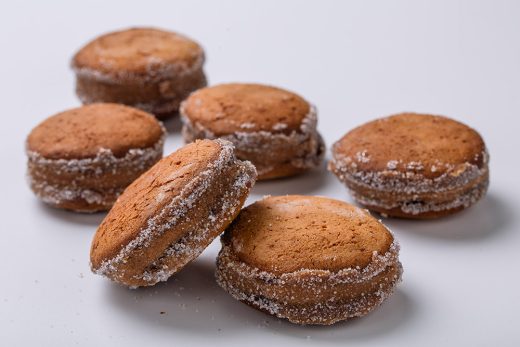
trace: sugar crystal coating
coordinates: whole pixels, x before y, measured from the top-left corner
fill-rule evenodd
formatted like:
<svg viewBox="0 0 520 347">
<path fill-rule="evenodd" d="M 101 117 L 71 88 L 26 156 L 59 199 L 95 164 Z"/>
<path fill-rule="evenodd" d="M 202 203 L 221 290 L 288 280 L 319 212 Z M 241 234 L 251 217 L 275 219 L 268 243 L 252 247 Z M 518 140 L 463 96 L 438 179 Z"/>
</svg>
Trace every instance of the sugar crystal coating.
<svg viewBox="0 0 520 347">
<path fill-rule="evenodd" d="M 109 208 L 126 187 L 105 188 L 101 190 L 82 187 L 78 182 L 87 179 L 98 179 L 111 173 L 116 174 L 121 171 L 140 173 L 158 161 L 162 156 L 164 137 L 162 137 L 153 147 L 130 149 L 124 157 L 116 158 L 109 149 L 100 149 L 97 155 L 93 158 L 75 159 L 46 159 L 36 152 L 26 151 L 29 159 L 29 167 L 36 167 L 52 171 L 57 175 L 64 174 L 76 177 L 67 184 L 57 184 L 49 181 L 43 176 L 33 170 L 33 174 L 27 173 L 27 179 L 30 186 L 37 195 L 43 201 L 52 205 L 59 205 L 65 202 L 82 199 L 91 204 L 96 204 L 105 208 Z M 90 213 L 95 211 L 86 210 Z"/>
<path fill-rule="evenodd" d="M 201 46 L 187 37 L 173 32 L 151 28 L 130 28 L 130 29 L 109 33 L 96 38 L 80 49 L 72 59 L 71 66 L 76 76 L 76 94 L 84 104 L 99 102 L 112 102 L 129 105 L 151 113 L 160 118 L 166 117 L 178 111 L 179 103 L 193 91 L 206 86 L 207 82 L 203 69 L 205 58 L 204 52 Z"/>
<path fill-rule="evenodd" d="M 38 197 L 45 202 L 56 207 L 83 212 L 94 212 L 110 208 L 117 198 L 129 184 L 161 158 L 166 131 L 162 124 L 156 120 L 154 116 L 133 108 L 117 104 L 101 103 L 67 110 L 46 119 L 33 129 L 26 140 L 26 152 L 28 159 L 27 179 L 31 188 Z"/>
<path fill-rule="evenodd" d="M 222 247 L 217 262 L 216 278 L 218 283 L 236 299 L 274 315 L 301 324 L 329 324 L 352 317 L 365 315 L 376 307 L 390 295 L 401 278 L 402 268 L 398 258 L 399 246 L 392 234 L 365 211 L 335 200 L 315 197 L 289 196 L 285 197 L 269 197 L 244 209 L 222 237 Z M 308 224 L 313 220 L 321 221 L 325 217 L 326 223 Z M 335 226 L 340 220 L 344 224 Z M 300 234 L 299 238 L 292 237 Z M 330 214 L 323 213 L 330 210 Z"/>
<path fill-rule="evenodd" d="M 405 113 L 372 121 L 354 129 L 333 145 L 333 157 L 329 164 L 329 169 L 344 183 L 357 201 L 370 209 L 393 216 L 413 218 L 427 218 L 445 215 L 473 205 L 485 195 L 489 182 L 489 156 L 483 140 L 477 132 L 463 124 L 445 117 Z"/>
<path fill-rule="evenodd" d="M 175 153 L 158 164 L 151 175 L 158 173 L 164 176 L 152 193 L 154 199 L 148 198 L 143 224 L 127 227 L 125 233 L 134 232 L 134 228 L 138 227 L 133 237 L 112 256 L 104 255 L 99 259 L 101 253 L 97 250 L 98 244 L 111 235 L 112 220 L 117 223 L 117 217 L 109 215 L 98 231 L 93 243 L 91 257 L 93 271 L 129 286 L 152 285 L 159 281 L 163 281 L 195 257 L 207 246 L 218 231 L 229 223 L 229 219 L 237 213 L 256 177 L 256 171 L 250 163 L 237 161 L 234 156 L 232 144 L 223 140 L 209 141 L 200 143 L 219 147 L 218 155 L 206 165 L 195 157 L 193 162 L 183 166 L 184 173 L 177 172 L 179 169 L 168 172 L 168 168 L 176 159 Z M 206 198 L 218 199 L 210 205 L 219 210 L 218 215 L 198 216 L 195 221 L 191 217 L 209 203 Z M 148 257 L 145 264 L 140 259 L 141 253 L 153 249 L 150 247 L 158 247 L 154 252 L 153 258 Z M 131 275 L 127 267 L 131 260 L 143 269 Z M 201 165 L 201 171 L 195 171 L 194 177 L 188 176 L 188 165 Z M 148 180 L 157 181 L 157 177 L 142 177 L 142 182 L 136 182 L 132 189 L 136 189 Z M 180 187 L 174 188 L 170 184 L 178 185 L 175 179 L 179 177 L 183 177 L 188 181 Z M 171 244 L 160 246 L 155 244 L 164 234 Z M 198 149 L 199 143 L 195 143 L 189 147 L 191 151 Z M 125 203 L 131 205 L 133 200 L 127 199 Z M 181 189 L 172 195 L 172 189 Z M 121 235 L 123 240 L 127 239 L 126 235 Z M 138 194 L 133 198 L 139 198 Z"/>
</svg>

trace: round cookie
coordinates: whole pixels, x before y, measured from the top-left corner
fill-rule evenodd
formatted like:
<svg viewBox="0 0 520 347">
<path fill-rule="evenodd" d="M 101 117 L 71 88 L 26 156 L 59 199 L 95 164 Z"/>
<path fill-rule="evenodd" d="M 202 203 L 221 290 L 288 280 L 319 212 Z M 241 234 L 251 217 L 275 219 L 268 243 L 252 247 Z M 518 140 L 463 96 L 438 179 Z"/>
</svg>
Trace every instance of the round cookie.
<svg viewBox="0 0 520 347">
<path fill-rule="evenodd" d="M 321 197 L 301 196 L 266 197 L 243 209 L 221 238 L 222 247 L 217 260 L 216 278 L 219 285 L 236 299 L 272 315 L 300 324 L 315 324 L 326 325 L 350 318 L 365 315 L 382 303 L 394 290 L 402 275 L 402 266 L 398 259 L 399 245 L 387 228 L 371 216 L 367 211 L 340 201 Z"/>
<path fill-rule="evenodd" d="M 188 145 L 164 158 L 129 186 L 117 201 L 97 230 L 92 243 L 91 252 L 91 267 L 94 272 L 107 277 L 114 281 L 131 287 L 150 286 L 167 279 L 200 254 L 229 224 L 239 212 L 256 178 L 256 170 L 251 163 L 237 160 L 231 143 L 223 140 L 202 140 Z"/>
<path fill-rule="evenodd" d="M 245 84 L 233 83 L 219 85 L 198 90 L 190 95 L 181 105 L 180 112 L 183 123 L 183 136 L 186 142 L 191 142 L 197 139 L 223 138 L 234 143 L 238 157 L 252 162 L 257 167 L 259 179 L 269 179 L 294 175 L 321 165 L 325 151 L 323 140 L 316 129 L 317 121 L 316 108 L 299 96 L 283 89 L 257 84 Z"/>
<path fill-rule="evenodd" d="M 132 28 L 126 30 L 109 33 L 96 38 L 78 51 L 73 58 L 71 64 L 76 76 L 76 93 L 84 104 L 99 102 L 111 102 L 120 103 L 136 107 L 162 118 L 178 111 L 179 103 L 193 91 L 206 85 L 206 78 L 203 71 L 204 55 L 203 49 L 195 42 L 177 33 L 149 28 Z"/>
<path fill-rule="evenodd" d="M 476 131 L 461 123 L 445 117 L 410 113 L 403 113 L 370 122 L 353 129 L 332 146 L 333 158 L 329 164 L 329 169 L 347 186 L 355 200 L 364 206 L 381 214 L 395 217 L 425 219 L 445 216 L 469 207 L 485 195 L 489 182 L 488 155 L 483 139 Z"/>
<path fill-rule="evenodd" d="M 68 110 L 48 118 L 32 130 L 26 141 L 26 151 L 28 158 L 28 177 L 31 189 L 43 201 L 55 207 L 82 212 L 93 212 L 109 209 L 126 187 L 162 157 L 165 129 L 152 115 L 137 109 L 117 104 L 94 104 Z"/>
</svg>

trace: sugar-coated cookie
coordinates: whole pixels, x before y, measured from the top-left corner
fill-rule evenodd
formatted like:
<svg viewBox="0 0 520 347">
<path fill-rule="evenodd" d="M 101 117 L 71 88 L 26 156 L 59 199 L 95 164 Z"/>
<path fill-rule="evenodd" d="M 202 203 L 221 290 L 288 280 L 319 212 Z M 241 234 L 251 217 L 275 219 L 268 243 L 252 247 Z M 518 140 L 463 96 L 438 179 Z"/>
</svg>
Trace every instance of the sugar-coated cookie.
<svg viewBox="0 0 520 347">
<path fill-rule="evenodd" d="M 436 218 L 457 212 L 474 204 L 485 195 L 489 181 L 488 156 L 484 141 L 476 131 L 461 123 L 445 117 L 410 113 L 403 113 L 367 123 L 350 131 L 332 147 L 333 157 L 329 164 L 329 168 L 348 188 L 356 201 L 368 208 L 384 215 L 407 218 Z"/>
<path fill-rule="evenodd" d="M 239 212 L 256 178 L 256 170 L 250 162 L 244 162 L 236 159 L 231 142 L 223 140 L 203 140 L 192 143 L 165 157 L 128 187 L 119 198 L 98 229 L 94 237 L 91 248 L 91 267 L 94 272 L 131 287 L 148 286 L 167 279 L 196 257 L 223 231 Z"/>
<path fill-rule="evenodd" d="M 86 104 L 97 102 L 112 102 L 130 105 L 151 113 L 161 118 L 177 112 L 180 102 L 191 92 L 206 85 L 206 78 L 203 71 L 204 53 L 199 44 L 177 33 L 151 28 L 132 28 L 126 30 L 109 33 L 94 39 L 78 51 L 73 58 L 71 64 L 76 76 L 76 92 L 81 101 Z"/>
<path fill-rule="evenodd" d="M 318 166 L 322 163 L 325 151 L 323 140 L 317 130 L 317 115 L 316 108 L 301 97 L 291 92 L 278 88 L 256 84 L 230 83 L 201 89 L 191 94 L 189 98 L 182 103 L 180 112 L 183 123 L 183 135 L 186 142 L 202 139 L 224 138 L 234 143 L 238 157 L 252 162 L 258 170 L 259 179 L 268 179 L 294 175 Z"/>
<path fill-rule="evenodd" d="M 94 104 L 68 110 L 48 118 L 32 130 L 26 141 L 26 150 L 28 158 L 28 177 L 31 188 L 35 194 L 45 202 L 56 207 L 83 212 L 92 212 L 109 209 L 118 197 L 127 186 L 162 157 L 165 130 L 153 115 L 134 108 L 115 104 Z"/>
<path fill-rule="evenodd" d="M 244 209 L 221 237 L 222 245 L 217 262 L 216 278 L 219 285 L 236 299 L 275 316 L 300 324 L 319 324 L 326 325 L 350 318 L 362 316 L 373 310 L 390 295 L 401 278 L 402 268 L 398 258 L 399 245 L 387 228 L 375 219 L 366 211 L 343 202 L 322 197 L 300 196 L 265 197 Z"/>
</svg>

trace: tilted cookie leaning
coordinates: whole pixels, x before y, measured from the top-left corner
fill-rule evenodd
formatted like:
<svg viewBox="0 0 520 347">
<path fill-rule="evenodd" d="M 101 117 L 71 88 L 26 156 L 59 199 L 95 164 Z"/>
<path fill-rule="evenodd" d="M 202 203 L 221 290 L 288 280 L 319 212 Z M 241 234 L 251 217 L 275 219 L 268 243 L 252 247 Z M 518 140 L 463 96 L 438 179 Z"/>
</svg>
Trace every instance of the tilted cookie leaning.
<svg viewBox="0 0 520 347">
<path fill-rule="evenodd" d="M 221 238 L 222 248 L 218 256 L 216 275 L 218 284 L 236 299 L 272 315 L 300 324 L 330 324 L 353 317 L 363 316 L 378 306 L 390 295 L 401 278 L 402 268 L 398 258 L 399 246 L 390 231 L 366 211 L 343 202 L 327 198 L 307 196 L 280 196 L 265 198 L 243 209 Z"/>
<path fill-rule="evenodd" d="M 239 212 L 256 178 L 256 171 L 252 163 L 236 160 L 231 142 L 220 140 L 202 140 L 188 145 L 164 158 L 130 185 L 120 197 L 101 224 L 94 237 L 91 248 L 91 268 L 95 273 L 106 276 L 112 280 L 131 287 L 148 286 L 167 279 L 196 257 L 223 231 Z"/>
</svg>

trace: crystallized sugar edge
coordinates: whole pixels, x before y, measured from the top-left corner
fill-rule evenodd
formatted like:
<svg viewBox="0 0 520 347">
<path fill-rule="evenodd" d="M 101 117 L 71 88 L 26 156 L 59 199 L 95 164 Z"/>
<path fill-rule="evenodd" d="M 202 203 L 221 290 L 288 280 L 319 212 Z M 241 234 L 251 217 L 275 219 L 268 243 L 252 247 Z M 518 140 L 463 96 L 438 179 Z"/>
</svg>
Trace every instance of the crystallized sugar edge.
<svg viewBox="0 0 520 347">
<path fill-rule="evenodd" d="M 483 197 L 488 187 L 488 180 L 483 183 L 479 184 L 469 191 L 463 194 L 459 195 L 453 200 L 445 203 L 425 202 L 418 202 L 414 201 L 406 202 L 397 202 L 394 204 L 385 204 L 378 200 L 368 198 L 360 195 L 351 189 L 349 189 L 350 194 L 361 204 L 367 206 L 372 206 L 384 209 L 391 209 L 399 207 L 404 213 L 415 215 L 423 213 L 445 211 L 462 207 L 466 208 L 474 204 Z"/>
<path fill-rule="evenodd" d="M 26 150 L 30 166 L 35 170 L 43 167 L 53 170 L 54 174 L 59 175 L 63 173 L 76 175 L 76 179 L 67 186 L 56 186 L 39 177 L 33 177 L 28 169 L 26 176 L 29 185 L 42 201 L 54 205 L 69 201 L 81 199 L 90 204 L 96 204 L 109 207 L 115 199 L 126 187 L 108 189 L 104 189 L 103 193 L 79 186 L 77 182 L 91 176 L 100 177 L 108 173 L 115 174 L 119 171 L 130 170 L 144 171 L 149 165 L 162 157 L 163 147 L 166 131 L 161 123 L 163 134 L 153 147 L 129 149 L 125 156 L 120 158 L 116 157 L 110 149 L 100 148 L 95 157 L 80 159 L 48 159 L 34 151 Z"/>
<path fill-rule="evenodd" d="M 447 172 L 434 179 L 425 178 L 421 173 L 412 172 L 422 167 L 421 162 L 410 162 L 406 166 L 409 171 L 405 173 L 395 171 L 398 162 L 395 160 L 390 160 L 387 164 L 387 170 L 374 172 L 368 172 L 357 169 L 357 164 L 352 158 L 334 154 L 329 167 L 343 182 L 351 181 L 362 187 L 383 191 L 410 194 L 437 192 L 442 192 L 461 187 L 478 178 L 486 174 L 488 169 L 488 156 L 487 151 L 482 152 L 483 160 L 483 165 L 482 169 L 475 165 L 467 162 L 463 164 L 463 170 L 451 164 L 438 163 L 437 167 L 445 166 Z M 356 153 L 356 159 L 361 162 L 367 162 L 370 160 L 365 151 Z"/>
<path fill-rule="evenodd" d="M 110 149 L 100 148 L 98 152 L 94 158 L 74 159 L 48 159 L 36 152 L 28 150 L 26 152 L 30 162 L 38 166 L 47 166 L 53 168 L 58 174 L 62 171 L 69 173 L 80 173 L 93 172 L 97 175 L 102 175 L 103 171 L 98 165 L 102 165 L 107 168 L 111 168 L 114 174 L 119 167 L 128 166 L 143 168 L 140 164 L 155 157 L 158 152 L 162 152 L 166 131 L 162 125 L 163 134 L 159 140 L 155 143 L 153 147 L 143 148 L 137 148 L 129 149 L 127 154 L 123 157 L 119 158 L 115 157 Z"/>
<path fill-rule="evenodd" d="M 119 83 L 132 80 L 151 82 L 180 77 L 194 73 L 196 71 L 201 69 L 205 60 L 205 55 L 201 50 L 195 62 L 190 66 L 189 66 L 183 62 L 171 63 L 165 63 L 150 55 L 146 71 L 146 75 L 131 73 L 127 71 L 116 71 L 112 74 L 103 73 L 97 70 L 85 67 L 79 67 L 75 66 L 73 60 L 71 63 L 71 67 L 77 76 L 81 77 L 109 83 Z"/>
<path fill-rule="evenodd" d="M 242 277 L 249 278 L 260 279 L 265 282 L 281 285 L 288 283 L 292 283 L 295 279 L 298 283 L 298 278 L 305 274 L 305 282 L 309 283 L 326 281 L 331 284 L 346 283 L 360 283 L 365 282 L 383 271 L 390 265 L 395 264 L 398 260 L 400 246 L 395 237 L 389 249 L 385 254 L 380 254 L 376 251 L 373 252 L 371 262 L 365 267 L 346 268 L 336 272 L 328 270 L 307 269 L 303 269 L 292 272 L 279 275 L 253 267 L 243 262 L 236 261 L 228 265 L 233 267 Z M 230 246 L 223 243 L 221 253 L 226 256 L 232 257 L 233 252 Z"/>
<path fill-rule="evenodd" d="M 115 274 L 117 279 L 118 266 L 124 264 L 131 252 L 137 248 L 147 247 L 153 238 L 173 228 L 177 223 L 196 202 L 200 197 L 208 188 L 217 173 L 221 172 L 224 167 L 230 162 L 235 159 L 233 144 L 224 140 L 216 140 L 222 147 L 220 154 L 216 161 L 208 165 L 207 169 L 201 173 L 187 184 L 175 198 L 168 204 L 156 215 L 147 221 L 147 225 L 140 230 L 136 238 L 127 244 L 114 258 L 103 261 L 99 268 L 96 269 L 91 266 L 94 273 L 110 277 Z M 169 222 L 159 225 L 155 222 L 159 219 L 162 219 L 166 213 L 171 214 L 168 216 Z M 189 191 L 192 193 L 186 196 Z"/>
<path fill-rule="evenodd" d="M 28 183 L 36 190 L 42 190 L 44 193 L 37 193 L 38 197 L 45 203 L 53 205 L 59 205 L 67 201 L 75 201 L 79 199 L 86 201 L 88 204 L 102 206 L 105 208 L 109 208 L 120 194 L 124 191 L 124 188 L 116 189 L 104 189 L 102 193 L 90 189 L 74 188 L 69 187 L 63 188 L 57 188 L 51 185 L 40 184 L 32 182 Z M 75 209 L 78 212 L 96 212 L 95 210 L 87 209 L 89 210 Z"/>
<path fill-rule="evenodd" d="M 230 190 L 226 191 L 220 202 L 222 206 L 218 215 L 210 215 L 206 221 L 201 225 L 196 227 L 186 235 L 181 238 L 167 249 L 159 260 L 175 257 L 177 259 L 175 267 L 169 267 L 163 264 L 158 271 L 145 271 L 141 276 L 134 276 L 134 278 L 143 280 L 150 285 L 156 284 L 158 282 L 165 281 L 172 275 L 177 272 L 182 268 L 190 261 L 196 258 L 209 244 L 213 239 L 211 232 L 222 228 L 222 223 L 235 213 L 241 206 L 240 196 L 247 187 L 252 187 L 256 174 L 251 175 L 252 172 L 256 172 L 254 166 L 248 162 L 241 162 L 240 175 L 236 180 Z M 194 241 L 199 243 L 198 247 L 194 248 L 186 245 Z M 154 269 L 160 265 L 160 261 L 157 261 L 149 266 Z"/>
<path fill-rule="evenodd" d="M 362 269 L 358 267 L 345 269 L 335 272 L 324 270 L 304 269 L 279 275 L 250 266 L 238 260 L 233 254 L 231 247 L 223 242 L 221 251 L 219 255 L 219 264 L 216 274 L 217 283 L 237 300 L 242 301 L 259 308 L 279 318 L 285 318 L 295 323 L 304 324 L 329 324 L 349 318 L 365 315 L 376 307 L 392 294 L 397 283 L 401 281 L 402 267 L 398 259 L 399 245 L 395 238 L 389 249 L 385 254 L 373 253 L 372 262 L 366 267 Z M 391 283 L 385 291 L 382 286 L 376 292 L 363 294 L 359 299 L 346 302 L 339 301 L 333 297 L 325 301 L 301 307 L 287 304 L 282 298 L 261 296 L 252 294 L 248 295 L 230 283 L 245 278 L 261 281 L 265 286 L 278 286 L 283 287 L 289 284 L 296 284 L 306 291 L 307 296 L 320 292 L 322 288 L 337 284 L 345 284 L 366 283 L 383 271 L 388 267 L 397 264 L 398 268 L 397 275 L 391 279 Z M 226 268 L 232 269 L 239 277 L 232 276 L 226 273 Z M 260 292 L 259 287 L 255 292 Z"/>
<path fill-rule="evenodd" d="M 443 211 L 463 206 L 468 207 L 477 201 L 483 196 L 487 189 L 488 182 L 480 183 L 472 189 L 449 202 L 438 203 L 430 202 L 415 202 L 413 195 L 417 194 L 446 192 L 463 187 L 479 179 L 488 174 L 488 168 L 489 156 L 486 149 L 481 153 L 483 160 L 483 167 L 481 168 L 474 164 L 467 162 L 460 166 L 440 162 L 431 168 L 432 172 L 438 171 L 441 167 L 447 171 L 440 176 L 433 179 L 425 178 L 423 174 L 414 171 L 423 169 L 422 163 L 415 161 L 406 164 L 407 172 L 403 173 L 395 170 L 400 162 L 391 159 L 387 164 L 387 170 L 374 172 L 359 171 L 355 160 L 348 156 L 337 155 L 333 150 L 333 158 L 329 164 L 329 170 L 335 173 L 340 180 L 347 185 L 358 186 L 366 189 L 405 195 L 410 201 L 405 202 L 397 201 L 391 204 L 360 195 L 351 188 L 347 188 L 357 201 L 364 205 L 378 207 L 384 209 L 400 208 L 404 213 L 415 215 L 432 211 Z M 370 158 L 365 151 L 355 153 L 357 162 L 369 162 Z"/>
<path fill-rule="evenodd" d="M 341 302 L 334 302 L 334 298 L 327 301 L 315 303 L 314 305 L 298 307 L 285 305 L 284 303 L 265 297 L 252 294 L 248 295 L 234 287 L 229 286 L 229 282 L 224 280 L 217 275 L 217 283 L 235 299 L 241 301 L 265 311 L 278 318 L 287 319 L 292 323 L 301 324 L 329 325 L 344 320 L 357 317 L 361 317 L 369 313 L 383 303 L 386 299 L 392 295 L 397 284 L 401 281 L 402 271 L 402 265 L 398 263 L 399 268 L 398 273 L 392 280 L 392 284 L 385 290 L 381 288 L 377 291 L 368 295 L 363 295 L 357 301 Z"/>
<path fill-rule="evenodd" d="M 291 164 L 295 167 L 302 169 L 308 169 L 318 166 L 325 154 L 325 145 L 322 138 L 317 131 L 317 110 L 314 105 L 310 105 L 309 113 L 303 119 L 300 128 L 300 132 L 294 131 L 287 135 L 282 133 L 274 134 L 267 131 L 243 132 L 236 132 L 232 134 L 218 137 L 229 141 L 233 143 L 237 149 L 252 153 L 260 153 L 273 150 L 271 147 L 273 143 L 282 143 L 286 146 L 294 148 L 308 140 L 314 141 L 317 151 L 313 151 L 302 157 L 291 159 Z M 191 122 L 185 112 L 185 101 L 180 106 L 179 112 L 183 126 L 182 133 L 185 140 L 190 141 L 191 136 L 188 132 L 194 132 L 202 134 L 202 138 L 211 139 L 218 138 L 215 134 L 200 124 Z M 257 168 L 259 176 L 273 170 L 271 167 Z M 273 126 L 273 131 L 278 131 L 287 127 L 285 123 L 278 123 Z M 246 129 L 255 125 L 252 123 L 243 123 L 242 128 Z M 319 156 L 315 155 L 319 152 Z"/>
</svg>

